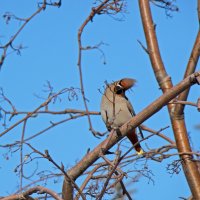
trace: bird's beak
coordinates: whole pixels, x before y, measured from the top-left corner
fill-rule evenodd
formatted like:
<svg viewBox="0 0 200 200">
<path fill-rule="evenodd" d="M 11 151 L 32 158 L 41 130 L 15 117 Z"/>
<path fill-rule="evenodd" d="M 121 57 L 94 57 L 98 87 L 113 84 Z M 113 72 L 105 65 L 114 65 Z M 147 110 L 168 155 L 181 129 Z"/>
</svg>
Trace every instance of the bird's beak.
<svg viewBox="0 0 200 200">
<path fill-rule="evenodd" d="M 124 78 L 122 79 L 121 79 L 119 83 L 123 88 L 125 90 L 127 90 L 131 88 L 136 82 L 136 80 L 134 79 L 128 78 Z"/>
</svg>

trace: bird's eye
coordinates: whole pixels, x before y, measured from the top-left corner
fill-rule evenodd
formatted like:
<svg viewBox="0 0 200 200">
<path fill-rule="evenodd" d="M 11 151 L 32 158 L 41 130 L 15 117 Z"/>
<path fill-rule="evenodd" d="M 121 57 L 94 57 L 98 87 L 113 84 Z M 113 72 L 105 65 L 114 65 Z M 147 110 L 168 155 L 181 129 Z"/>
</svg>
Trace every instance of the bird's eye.
<svg viewBox="0 0 200 200">
<path fill-rule="evenodd" d="M 115 90 L 116 94 L 120 94 L 123 93 L 124 90 L 123 89 L 120 85 L 116 85 Z"/>
</svg>

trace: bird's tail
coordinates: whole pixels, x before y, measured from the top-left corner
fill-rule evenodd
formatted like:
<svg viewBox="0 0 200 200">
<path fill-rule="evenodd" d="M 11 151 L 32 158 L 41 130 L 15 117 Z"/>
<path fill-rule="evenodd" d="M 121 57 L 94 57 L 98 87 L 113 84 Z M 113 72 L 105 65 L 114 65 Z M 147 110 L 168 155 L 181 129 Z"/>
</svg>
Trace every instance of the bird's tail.
<svg viewBox="0 0 200 200">
<path fill-rule="evenodd" d="M 140 144 L 139 142 L 138 144 L 138 139 L 135 129 L 134 131 L 130 133 L 129 132 L 127 136 L 128 138 L 134 146 L 135 149 L 138 155 L 139 155 L 143 154 L 143 150 Z"/>
</svg>

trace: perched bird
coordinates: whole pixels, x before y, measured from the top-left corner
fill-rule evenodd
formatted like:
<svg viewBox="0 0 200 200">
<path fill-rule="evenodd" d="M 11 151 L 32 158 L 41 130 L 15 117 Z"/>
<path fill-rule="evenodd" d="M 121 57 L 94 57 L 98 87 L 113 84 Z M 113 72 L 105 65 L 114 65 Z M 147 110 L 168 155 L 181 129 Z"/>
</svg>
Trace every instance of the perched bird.
<svg viewBox="0 0 200 200">
<path fill-rule="evenodd" d="M 110 132 L 113 128 L 116 129 L 120 127 L 132 118 L 135 114 L 134 110 L 131 104 L 128 99 L 125 95 L 126 90 L 130 89 L 134 84 L 135 84 L 136 80 L 128 78 L 125 78 L 118 81 L 108 84 L 102 97 L 101 106 L 101 115 L 103 120 L 107 128 Z M 135 130 L 127 135 L 128 138 L 134 146 L 138 154 L 142 154 L 144 152 L 143 151 L 139 143 L 137 145 L 138 139 L 137 135 Z"/>
</svg>

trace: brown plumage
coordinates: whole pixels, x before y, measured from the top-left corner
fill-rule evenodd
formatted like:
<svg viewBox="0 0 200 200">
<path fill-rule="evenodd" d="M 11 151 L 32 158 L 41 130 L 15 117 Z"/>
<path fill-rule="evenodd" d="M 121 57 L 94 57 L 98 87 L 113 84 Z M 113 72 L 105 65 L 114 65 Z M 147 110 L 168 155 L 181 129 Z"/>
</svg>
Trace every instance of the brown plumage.
<svg viewBox="0 0 200 200">
<path fill-rule="evenodd" d="M 120 127 L 132 118 L 135 114 L 132 106 L 128 99 L 125 95 L 126 90 L 130 89 L 130 88 L 135 84 L 136 80 L 128 78 L 125 78 L 110 84 L 108 84 L 102 97 L 101 106 L 101 114 L 102 118 L 105 123 L 107 128 L 109 131 L 113 128 L 118 128 Z M 127 136 L 128 138 L 135 147 L 135 149 L 139 155 L 143 153 L 143 151 L 139 143 L 138 144 L 134 144 L 138 142 L 138 136 L 137 138 L 136 130 L 132 131 L 134 132 L 128 134 Z"/>
</svg>

